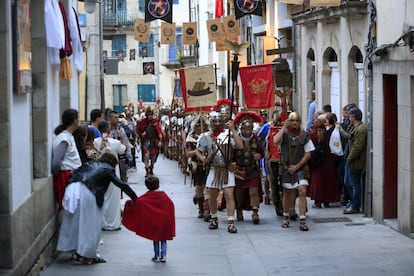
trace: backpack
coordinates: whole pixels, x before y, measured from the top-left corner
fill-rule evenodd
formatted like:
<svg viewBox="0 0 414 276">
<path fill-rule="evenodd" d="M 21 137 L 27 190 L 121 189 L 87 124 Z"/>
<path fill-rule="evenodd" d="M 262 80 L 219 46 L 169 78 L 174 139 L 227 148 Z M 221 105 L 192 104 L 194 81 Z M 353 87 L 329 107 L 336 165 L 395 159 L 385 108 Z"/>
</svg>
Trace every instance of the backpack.
<svg viewBox="0 0 414 276">
<path fill-rule="evenodd" d="M 311 157 L 308 162 L 308 165 L 312 168 L 316 168 L 320 166 L 323 162 L 325 158 L 326 152 L 326 138 L 325 141 L 315 146 L 315 150 L 311 152 Z"/>
</svg>

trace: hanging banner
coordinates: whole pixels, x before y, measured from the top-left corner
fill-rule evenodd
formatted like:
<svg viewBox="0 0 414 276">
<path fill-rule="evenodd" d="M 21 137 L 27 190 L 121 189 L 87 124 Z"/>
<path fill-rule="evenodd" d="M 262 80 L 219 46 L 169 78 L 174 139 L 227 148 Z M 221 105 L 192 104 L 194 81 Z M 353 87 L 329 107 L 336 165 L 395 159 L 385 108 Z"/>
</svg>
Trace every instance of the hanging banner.
<svg viewBox="0 0 414 276">
<path fill-rule="evenodd" d="M 211 106 L 215 105 L 217 100 L 216 89 L 216 76 L 215 69 L 213 65 L 208 65 L 192 68 L 180 69 L 180 75 L 182 92 L 185 106 L 185 112 L 197 112 L 202 110 L 206 111 L 210 111 Z"/>
<path fill-rule="evenodd" d="M 239 68 L 240 77 L 242 84 L 243 92 L 247 108 L 269 108 L 273 106 L 272 80 L 272 64 L 262 64 L 258 65 L 254 65 Z"/>
<path fill-rule="evenodd" d="M 235 13 L 236 19 L 238 19 L 246 15 L 251 14 L 262 16 L 262 1 L 260 0 L 235 0 L 234 9 L 235 7 Z"/>
<path fill-rule="evenodd" d="M 310 6 L 340 6 L 340 0 L 310 0 Z"/>
<path fill-rule="evenodd" d="M 155 66 L 154 62 L 143 62 L 143 73 L 144 75 L 149 74 L 155 74 Z"/>
<path fill-rule="evenodd" d="M 232 15 L 224 17 L 223 21 L 223 25 L 224 31 L 225 32 L 227 36 L 236 37 L 240 35 L 240 27 L 239 22 L 234 15 Z"/>
<path fill-rule="evenodd" d="M 149 41 L 150 31 L 150 23 L 144 23 L 146 22 L 142 19 L 139 19 L 139 18 L 135 20 L 134 35 L 134 39 L 141 42 L 147 42 Z"/>
<path fill-rule="evenodd" d="M 224 15 L 224 13 L 223 0 L 216 0 L 215 3 L 215 17 L 216 19 L 219 18 Z"/>
<path fill-rule="evenodd" d="M 165 22 L 161 22 L 161 39 L 160 43 L 163 44 L 167 44 L 171 45 L 175 43 L 176 29 L 176 23 L 172 23 L 172 24 Z"/>
<path fill-rule="evenodd" d="M 213 19 L 211 20 L 207 20 L 207 31 L 208 29 L 209 42 L 214 42 L 216 41 L 220 38 L 224 36 L 224 29 L 222 24 L 220 21 L 220 19 Z"/>
<path fill-rule="evenodd" d="M 197 23 L 195 22 L 190 22 L 186 23 L 183 23 L 183 45 L 192 45 L 196 44 L 197 40 Z"/>
<path fill-rule="evenodd" d="M 216 45 L 216 51 L 231 51 L 231 49 L 228 45 L 227 46 L 224 42 L 225 37 L 221 37 L 219 38 L 215 41 Z"/>
<path fill-rule="evenodd" d="M 172 23 L 172 11 L 173 5 L 172 0 L 145 0 L 145 22 L 150 22 L 154 20 L 159 19 L 163 20 L 169 23 Z"/>
<path fill-rule="evenodd" d="M 289 4 L 291 4 L 302 5 L 304 0 L 278 0 L 278 2 Z"/>
</svg>

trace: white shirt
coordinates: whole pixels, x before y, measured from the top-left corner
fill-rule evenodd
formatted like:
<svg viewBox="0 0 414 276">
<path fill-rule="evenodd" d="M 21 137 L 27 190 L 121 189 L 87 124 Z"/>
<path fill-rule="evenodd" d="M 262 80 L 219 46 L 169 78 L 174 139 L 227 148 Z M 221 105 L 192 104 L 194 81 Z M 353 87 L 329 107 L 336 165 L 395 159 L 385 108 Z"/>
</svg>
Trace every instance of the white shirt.
<svg viewBox="0 0 414 276">
<path fill-rule="evenodd" d="M 65 130 L 56 136 L 54 141 L 53 142 L 52 149 L 55 150 L 58 145 L 62 142 L 66 142 L 68 144 L 61 166 L 61 170 L 73 170 L 81 166 L 82 165 L 81 161 L 76 145 L 73 135 L 66 130 Z"/>
</svg>

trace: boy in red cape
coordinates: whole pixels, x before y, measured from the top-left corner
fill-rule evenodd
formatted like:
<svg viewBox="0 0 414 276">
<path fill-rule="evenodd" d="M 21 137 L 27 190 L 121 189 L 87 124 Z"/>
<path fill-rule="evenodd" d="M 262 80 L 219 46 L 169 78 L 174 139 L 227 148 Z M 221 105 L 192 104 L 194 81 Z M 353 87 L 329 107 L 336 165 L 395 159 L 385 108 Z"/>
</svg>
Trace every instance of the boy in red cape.
<svg viewBox="0 0 414 276">
<path fill-rule="evenodd" d="M 172 201 L 165 192 L 159 190 L 159 177 L 151 176 L 145 179 L 145 184 L 148 190 L 146 193 L 136 199 L 135 204 L 130 200 L 127 201 L 124 209 L 122 222 L 125 227 L 138 235 L 153 241 L 154 245 L 154 256 L 152 259 L 153 262 L 166 262 L 166 257 L 167 245 L 166 240 L 172 240 L 175 235 L 175 220 L 174 205 Z"/>
</svg>

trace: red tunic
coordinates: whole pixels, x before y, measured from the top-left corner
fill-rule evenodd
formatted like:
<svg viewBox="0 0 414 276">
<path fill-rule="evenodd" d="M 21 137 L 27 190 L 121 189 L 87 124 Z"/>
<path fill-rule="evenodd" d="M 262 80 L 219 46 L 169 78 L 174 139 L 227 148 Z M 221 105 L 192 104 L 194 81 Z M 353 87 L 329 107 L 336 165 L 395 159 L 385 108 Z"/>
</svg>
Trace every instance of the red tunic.
<svg viewBox="0 0 414 276">
<path fill-rule="evenodd" d="M 70 177 L 71 171 L 67 170 L 63 171 L 62 170 L 54 181 L 55 195 L 56 200 L 59 206 L 58 209 L 59 211 L 63 209 L 62 204 L 63 197 L 64 195 L 65 189 L 67 185 L 69 177 Z"/>
<path fill-rule="evenodd" d="M 156 241 L 167 240 L 172 240 L 175 235 L 175 222 L 174 205 L 172 201 L 165 192 L 159 191 L 149 191 L 137 198 L 134 204 L 130 199 L 126 202 L 123 214 L 122 223 L 126 228 L 145 238 Z"/>
<path fill-rule="evenodd" d="M 340 192 L 339 185 L 337 179 L 337 174 L 335 160 L 335 155 L 331 153 L 328 145 L 327 144 L 325 159 L 319 167 L 315 168 L 311 168 L 310 195 L 311 199 L 327 203 L 336 202 L 340 201 Z M 312 131 L 309 135 L 314 145 L 317 145 L 317 136 L 316 132 Z M 325 139 L 329 139 L 330 136 L 327 132 Z"/>
<path fill-rule="evenodd" d="M 144 117 L 136 126 L 136 133 L 140 136 L 142 153 L 144 154 L 148 153 L 151 155 L 156 155 L 158 152 L 158 143 L 162 138 L 162 134 L 161 127 L 158 121 L 155 119 L 150 120 Z"/>
</svg>

